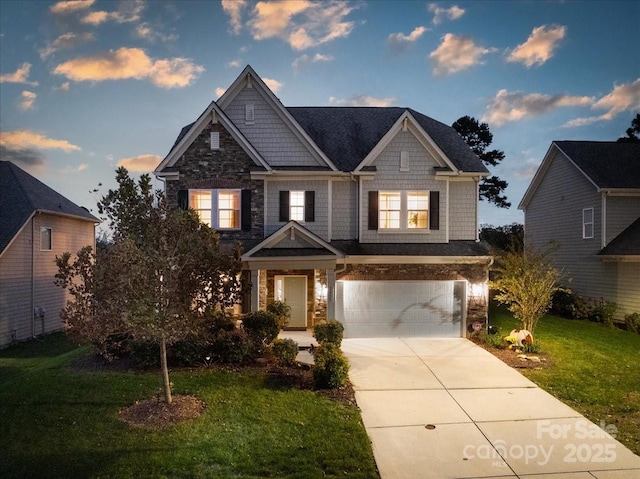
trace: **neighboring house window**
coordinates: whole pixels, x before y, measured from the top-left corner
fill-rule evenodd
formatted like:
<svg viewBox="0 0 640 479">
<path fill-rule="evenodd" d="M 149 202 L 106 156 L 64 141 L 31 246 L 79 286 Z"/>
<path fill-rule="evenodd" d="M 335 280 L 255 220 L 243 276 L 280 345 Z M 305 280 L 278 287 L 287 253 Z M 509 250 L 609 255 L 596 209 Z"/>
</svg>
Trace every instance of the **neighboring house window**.
<svg viewBox="0 0 640 479">
<path fill-rule="evenodd" d="M 52 228 L 48 227 L 40 227 L 40 250 L 46 251 L 52 250 Z"/>
<path fill-rule="evenodd" d="M 594 208 L 586 208 L 582 210 L 583 237 L 583 239 L 590 239 L 594 237 Z"/>
<path fill-rule="evenodd" d="M 395 229 L 400 228 L 401 204 L 401 192 L 379 192 L 379 229 Z"/>
<path fill-rule="evenodd" d="M 368 230 L 383 230 L 394 229 L 402 231 L 413 230 L 439 230 L 439 191 L 369 191 Z"/>
<path fill-rule="evenodd" d="M 280 191 L 280 201 L 279 221 L 284 222 L 292 220 L 303 222 L 315 222 L 315 191 L 306 191 L 296 190 L 294 191 Z"/>
<path fill-rule="evenodd" d="M 220 148 L 220 133 L 218 132 L 211 132 L 210 137 L 210 149 L 213 150 L 219 150 Z"/>
<path fill-rule="evenodd" d="M 241 229 L 241 190 L 236 189 L 222 190 L 189 190 L 189 207 L 193 208 L 197 213 L 201 221 L 206 224 L 215 229 Z"/>
<path fill-rule="evenodd" d="M 407 192 L 407 227 L 411 229 L 426 229 L 428 226 L 428 204 L 429 196 L 428 192 Z"/>
</svg>

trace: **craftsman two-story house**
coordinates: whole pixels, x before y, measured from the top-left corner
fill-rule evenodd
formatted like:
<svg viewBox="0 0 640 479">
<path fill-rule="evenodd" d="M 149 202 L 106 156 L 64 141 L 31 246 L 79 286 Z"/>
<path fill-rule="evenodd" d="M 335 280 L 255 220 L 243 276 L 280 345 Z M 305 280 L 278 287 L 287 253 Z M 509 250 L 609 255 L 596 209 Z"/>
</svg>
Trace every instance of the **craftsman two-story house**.
<svg viewBox="0 0 640 479">
<path fill-rule="evenodd" d="M 454 129 L 411 109 L 390 107 L 285 107 L 249 65 L 220 98 L 209 105 L 195 122 L 183 128 L 171 150 L 154 172 L 165 181 L 165 193 L 170 204 L 196 209 L 202 221 L 218 231 L 223 241 L 243 243 L 243 279 L 250 289 L 241 311 L 263 309 L 273 300 L 284 300 L 293 308 L 289 328 L 309 328 L 321 319 L 337 319 L 345 324 L 345 337 L 406 336 L 461 337 L 470 326 L 486 319 L 486 284 L 491 257 L 478 239 L 478 182 L 489 173 Z"/>
</svg>

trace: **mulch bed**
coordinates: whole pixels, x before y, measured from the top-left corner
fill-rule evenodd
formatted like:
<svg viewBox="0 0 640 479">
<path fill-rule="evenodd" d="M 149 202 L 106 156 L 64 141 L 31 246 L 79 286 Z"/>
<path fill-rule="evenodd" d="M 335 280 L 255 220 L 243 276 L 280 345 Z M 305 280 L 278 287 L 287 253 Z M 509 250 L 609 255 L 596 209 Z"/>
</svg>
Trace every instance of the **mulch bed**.
<svg viewBox="0 0 640 479">
<path fill-rule="evenodd" d="M 550 355 L 543 353 L 524 353 L 518 350 L 506 349 L 498 349 L 476 340 L 472 339 L 477 345 L 483 348 L 501 360 L 508 365 L 516 369 L 546 369 L 554 365 Z M 524 354 L 527 358 L 517 357 Z M 538 358 L 540 361 L 537 361 L 531 358 Z"/>
<path fill-rule="evenodd" d="M 119 419 L 132 427 L 155 430 L 162 430 L 175 424 L 194 419 L 201 415 L 204 411 L 206 407 L 205 403 L 194 396 L 186 395 L 174 395 L 171 404 L 167 404 L 163 398 L 156 398 L 139 401 L 128 407 L 119 411 Z"/>
</svg>

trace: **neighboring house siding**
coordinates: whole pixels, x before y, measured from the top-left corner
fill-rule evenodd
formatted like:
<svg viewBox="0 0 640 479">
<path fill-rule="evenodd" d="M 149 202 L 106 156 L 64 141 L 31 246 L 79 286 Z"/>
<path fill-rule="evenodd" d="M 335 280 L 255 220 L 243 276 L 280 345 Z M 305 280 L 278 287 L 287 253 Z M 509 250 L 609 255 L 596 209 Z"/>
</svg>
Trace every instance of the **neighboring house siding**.
<svg viewBox="0 0 640 479">
<path fill-rule="evenodd" d="M 606 197 L 606 221 L 607 225 L 606 232 L 606 242 L 605 246 L 635 221 L 640 217 L 640 196 L 631 197 L 613 196 Z"/>
<path fill-rule="evenodd" d="M 168 204 L 175 207 L 178 205 L 178 191 L 182 189 L 199 188 L 216 188 L 224 180 L 230 180 L 232 187 L 251 190 L 251 231 L 245 231 L 221 232 L 221 239 L 262 239 L 264 229 L 264 198 L 263 182 L 258 180 L 251 180 L 250 171 L 257 166 L 243 149 L 225 129 L 221 123 L 207 125 L 170 170 L 179 171 L 180 175 L 178 180 L 167 180 L 165 190 Z M 220 150 L 211 150 L 210 143 L 210 132 L 218 132 L 220 136 Z"/>
<path fill-rule="evenodd" d="M 418 243 L 422 242 L 437 243 L 446 242 L 446 181 L 435 180 L 434 169 L 437 163 L 422 146 L 411 132 L 407 131 L 398 133 L 375 160 L 372 165 L 376 167 L 376 173 L 373 180 L 363 180 L 360 201 L 360 216 L 362 235 L 360 241 L 364 243 L 382 243 L 395 242 Z M 395 232 L 388 230 L 383 232 L 368 229 L 368 191 L 394 191 L 426 190 L 440 192 L 440 220 L 439 229 L 426 232 Z M 400 171 L 400 157 L 402 151 L 407 151 L 409 155 L 409 171 Z"/>
<path fill-rule="evenodd" d="M 261 154 L 272 167 L 284 166 L 327 166 L 313 157 L 310 152 L 260 94 L 255 88 L 244 88 L 234 99 L 225 111 L 227 115 Z M 255 119 L 252 124 L 246 124 L 245 119 L 245 104 L 253 104 Z"/>
<path fill-rule="evenodd" d="M 267 216 L 266 221 L 265 236 L 270 235 L 286 223 L 279 221 L 279 212 L 280 191 L 315 191 L 315 221 L 311 222 L 299 222 L 305 227 L 323 239 L 328 240 L 328 180 L 303 180 L 277 181 L 267 180 L 266 185 L 267 195 L 266 199 L 267 205 Z"/>
<path fill-rule="evenodd" d="M 357 238 L 357 206 L 358 202 L 357 193 L 357 182 L 351 180 L 337 180 L 332 182 L 332 240 L 347 240 Z"/>
<path fill-rule="evenodd" d="M 475 240 L 477 236 L 477 183 L 474 181 L 459 182 L 453 181 L 449 183 L 449 217 L 450 221 L 449 240 Z"/>
<path fill-rule="evenodd" d="M 630 263 L 621 262 L 619 263 L 605 263 L 604 267 L 613 271 L 613 290 L 611 298 L 618 303 L 618 311 L 617 315 L 618 319 L 622 319 L 625 314 L 630 314 L 634 312 L 640 312 L 640 294 L 639 290 L 640 280 L 640 263 Z"/>
<path fill-rule="evenodd" d="M 0 313 L 2 328 L 0 339 L 0 345 L 4 345 L 11 341 L 11 330 L 16 330 L 16 340 L 23 340 L 32 337 L 32 327 L 33 309 L 41 308 L 45 311 L 44 320 L 38 319 L 35 323 L 35 334 L 37 335 L 62 329 L 62 321 L 59 313 L 70 297 L 66 291 L 54 284 L 57 268 L 55 264 L 55 257 L 67 252 L 74 254 L 84 246 L 94 246 L 94 224 L 90 222 L 61 217 L 53 215 L 42 214 L 36 216 L 27 224 L 2 257 L 0 265 L 0 285 Z M 52 250 L 40 250 L 40 227 L 52 228 Z M 34 274 L 32 285 L 32 270 Z"/>
</svg>

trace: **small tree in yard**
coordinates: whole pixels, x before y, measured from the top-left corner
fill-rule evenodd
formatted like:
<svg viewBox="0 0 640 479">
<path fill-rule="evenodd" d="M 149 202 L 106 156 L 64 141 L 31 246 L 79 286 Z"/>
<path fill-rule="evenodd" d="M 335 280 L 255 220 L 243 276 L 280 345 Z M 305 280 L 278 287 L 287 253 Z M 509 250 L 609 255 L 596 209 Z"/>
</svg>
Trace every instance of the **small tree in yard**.
<svg viewBox="0 0 640 479">
<path fill-rule="evenodd" d="M 110 191 L 98 204 L 100 213 L 106 215 L 114 232 L 114 242 L 95 257 L 88 248 L 82 249 L 72 263 L 69 252 L 56 259 L 59 271 L 56 276 L 60 285 L 68 289 L 73 297 L 62 313 L 68 331 L 76 337 L 108 348 L 113 338 L 128 338 L 138 341 L 153 342 L 159 346 L 165 401 L 170 404 L 172 400 L 167 361 L 167 346 L 200 333 L 202 311 L 220 306 L 224 307 L 234 303 L 240 292 L 237 276 L 240 269 L 239 248 L 230 255 L 220 252 L 218 235 L 206 225 L 201 224 L 194 210 L 169 209 L 161 191 L 152 192 L 149 175 L 143 175 L 137 184 L 130 178 L 126 169 L 120 167 L 117 172 L 118 189 Z"/>
<path fill-rule="evenodd" d="M 552 264 L 548 254 L 544 252 L 538 252 L 527 246 L 526 252 L 520 251 L 507 251 L 498 258 L 495 273 L 495 279 L 489 283 L 497 292 L 495 299 L 502 304 L 506 304 L 516 319 L 521 321 L 523 329 L 533 332 L 538 321 L 550 308 L 553 294 L 560 289 L 558 282 L 562 275 Z"/>
</svg>

